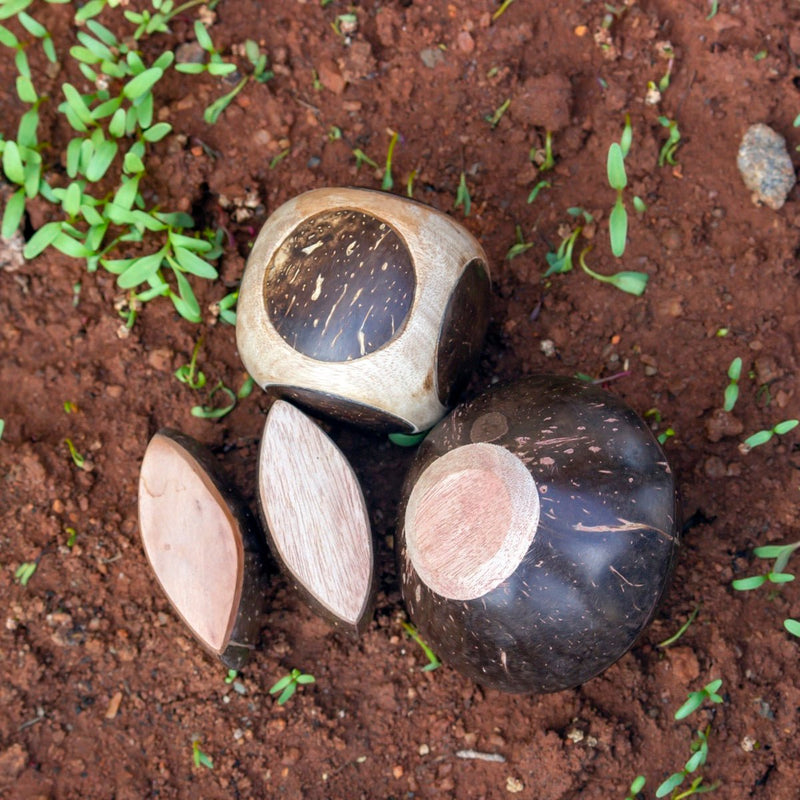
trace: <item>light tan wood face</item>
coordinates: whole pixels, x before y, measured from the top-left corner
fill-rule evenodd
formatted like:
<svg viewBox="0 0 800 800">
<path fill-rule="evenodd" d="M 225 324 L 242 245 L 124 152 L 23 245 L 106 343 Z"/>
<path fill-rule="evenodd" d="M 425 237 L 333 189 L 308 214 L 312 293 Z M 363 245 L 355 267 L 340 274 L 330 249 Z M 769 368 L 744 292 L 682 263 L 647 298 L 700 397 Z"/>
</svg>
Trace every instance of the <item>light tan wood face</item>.
<svg viewBox="0 0 800 800">
<path fill-rule="evenodd" d="M 539 521 L 539 497 L 533 477 L 520 459 L 501 446 L 485 443 L 464 445 L 449 452 L 432 463 L 422 474 L 410 494 L 405 514 L 405 529 L 408 555 L 421 580 L 432 590 L 449 599 L 468 600 L 480 597 L 493 589 L 514 572 L 533 541 Z"/>
<path fill-rule="evenodd" d="M 148 446 L 141 468 L 139 490 L 139 519 L 141 536 L 148 559 L 165 593 L 179 614 L 200 640 L 219 653 L 226 645 L 239 601 L 243 560 L 241 540 L 237 533 L 236 523 L 218 490 L 190 455 L 168 437 L 157 433 Z"/>
<path fill-rule="evenodd" d="M 354 626 L 358 623 L 368 599 L 372 580 L 372 543 L 368 515 L 361 491 L 352 469 L 340 451 L 317 424 L 289 403 L 278 400 L 270 409 L 264 431 L 260 454 L 259 483 L 260 498 L 273 544 L 284 564 L 300 584 L 332 615 Z"/>
</svg>

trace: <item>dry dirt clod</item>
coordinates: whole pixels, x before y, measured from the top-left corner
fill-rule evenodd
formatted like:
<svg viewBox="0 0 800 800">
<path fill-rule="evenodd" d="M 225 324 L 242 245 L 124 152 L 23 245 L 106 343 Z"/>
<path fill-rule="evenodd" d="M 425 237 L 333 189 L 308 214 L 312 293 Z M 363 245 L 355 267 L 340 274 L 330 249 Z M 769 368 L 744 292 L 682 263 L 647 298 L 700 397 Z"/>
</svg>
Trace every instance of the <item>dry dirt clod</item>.
<svg viewBox="0 0 800 800">
<path fill-rule="evenodd" d="M 781 209 L 796 180 L 793 165 L 787 150 L 785 138 L 765 124 L 759 123 L 749 127 L 743 138 L 738 152 L 737 165 L 747 188 L 751 190 L 753 202 L 758 205 L 765 204 L 774 210 Z"/>
<path fill-rule="evenodd" d="M 743 423 L 736 417 L 722 409 L 716 409 L 708 419 L 705 425 L 707 437 L 712 442 L 718 442 L 724 437 L 740 435 L 744 428 Z"/>
</svg>

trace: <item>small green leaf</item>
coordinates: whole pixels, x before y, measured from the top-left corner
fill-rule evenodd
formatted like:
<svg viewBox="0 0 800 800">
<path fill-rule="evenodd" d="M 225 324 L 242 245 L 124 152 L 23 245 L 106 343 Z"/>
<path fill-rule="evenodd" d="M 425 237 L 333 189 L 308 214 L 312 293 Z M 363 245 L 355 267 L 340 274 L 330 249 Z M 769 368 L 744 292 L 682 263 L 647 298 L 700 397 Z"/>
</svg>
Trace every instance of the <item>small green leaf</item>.
<svg viewBox="0 0 800 800">
<path fill-rule="evenodd" d="M 194 253 L 181 247 L 176 247 L 174 250 L 176 259 L 178 263 L 185 271 L 205 279 L 214 280 L 218 277 L 218 272 L 212 265 Z"/>
<path fill-rule="evenodd" d="M 27 584 L 35 572 L 38 566 L 36 562 L 25 562 L 16 569 L 14 576 L 24 588 Z"/>
<path fill-rule="evenodd" d="M 236 65 L 231 63 L 221 62 L 211 62 L 207 67 L 209 74 L 213 76 L 224 76 L 233 73 L 236 69 Z"/>
<path fill-rule="evenodd" d="M 768 576 L 768 580 L 772 583 L 779 584 L 787 583 L 791 582 L 795 580 L 795 576 L 790 573 L 770 572 Z"/>
<path fill-rule="evenodd" d="M 732 361 L 728 369 L 728 376 L 732 381 L 737 381 L 741 378 L 742 361 L 741 357 L 735 357 Z"/>
<path fill-rule="evenodd" d="M 773 435 L 773 431 L 769 430 L 762 430 L 748 437 L 743 442 L 745 449 L 750 449 L 764 444 L 770 440 Z"/>
<path fill-rule="evenodd" d="M 622 150 L 619 143 L 613 142 L 609 148 L 607 160 L 607 173 L 610 186 L 618 191 L 624 190 L 627 185 L 627 178 L 624 163 L 624 158 Z"/>
<path fill-rule="evenodd" d="M 216 420 L 222 418 L 232 411 L 236 404 L 236 396 L 234 392 L 219 381 L 209 395 L 208 399 L 209 405 L 201 406 L 194 406 L 191 410 L 191 414 L 196 417 Z M 211 405 L 213 397 L 219 390 L 230 400 L 229 404 L 222 407 L 215 407 Z"/>
<path fill-rule="evenodd" d="M 94 125 L 94 120 L 88 107 L 82 96 L 75 87 L 68 83 L 64 83 L 61 87 L 69 107 L 72 110 L 83 125 L 89 127 Z"/>
<path fill-rule="evenodd" d="M 3 216 L 0 234 L 4 239 L 10 239 L 14 234 L 18 228 L 22 219 L 25 209 L 25 194 L 22 188 L 12 194 L 7 203 Z"/>
<path fill-rule="evenodd" d="M 800 420 L 794 419 L 781 422 L 774 426 L 773 430 L 775 434 L 782 435 L 788 433 L 800 424 Z"/>
<path fill-rule="evenodd" d="M 634 208 L 637 213 L 643 213 L 647 210 L 647 206 L 641 198 L 637 194 L 632 200 Z"/>
<path fill-rule="evenodd" d="M 108 125 L 108 131 L 111 136 L 115 138 L 120 138 L 125 135 L 126 111 L 122 108 L 118 108 L 114 113 Z"/>
<path fill-rule="evenodd" d="M 183 62 L 177 64 L 175 68 L 178 72 L 186 74 L 199 74 L 203 72 L 207 69 L 207 65 L 203 63 Z"/>
<path fill-rule="evenodd" d="M 17 15 L 31 4 L 34 0 L 7 0 L 0 8 L 0 19 L 6 19 Z"/>
<path fill-rule="evenodd" d="M 62 206 L 67 214 L 71 217 L 76 216 L 80 211 L 82 191 L 80 185 L 75 182 L 71 182 L 68 186 L 62 202 Z"/>
<path fill-rule="evenodd" d="M 19 45 L 19 41 L 15 35 L 10 30 L 4 26 L 0 25 L 0 43 L 11 49 L 17 48 Z"/>
<path fill-rule="evenodd" d="M 124 85 L 122 90 L 122 94 L 129 99 L 136 99 L 140 97 L 150 90 L 153 86 L 163 75 L 163 70 L 156 67 L 151 67 L 133 78 Z"/>
<path fill-rule="evenodd" d="M 106 3 L 106 0 L 90 0 L 86 4 L 76 11 L 75 20 L 78 24 L 86 21 L 100 13 L 103 9 Z"/>
<path fill-rule="evenodd" d="M 200 312 L 200 308 L 190 284 L 183 273 L 179 271 L 174 271 L 175 278 L 179 289 L 179 293 L 170 292 L 169 295 L 176 309 L 180 315 L 191 322 L 199 323 L 202 318 Z"/>
<path fill-rule="evenodd" d="M 213 42 L 205 26 L 201 20 L 197 19 L 194 24 L 194 30 L 197 42 L 201 47 L 204 50 L 208 52 L 214 52 L 214 47 Z"/>
<path fill-rule="evenodd" d="M 626 245 L 627 236 L 628 220 L 627 214 L 620 195 L 611 213 L 609 219 L 609 232 L 612 252 L 617 257 L 621 257 L 624 253 Z"/>
<path fill-rule="evenodd" d="M 163 249 L 154 253 L 135 259 L 123 273 L 117 278 L 117 285 L 123 289 L 129 289 L 137 286 L 144 282 L 158 270 L 164 258 L 165 254 Z"/>
<path fill-rule="evenodd" d="M 16 90 L 18 96 L 22 102 L 34 104 L 37 101 L 38 97 L 32 82 L 30 78 L 20 75 L 18 75 L 16 79 Z"/>
<path fill-rule="evenodd" d="M 91 251 L 81 242 L 71 236 L 63 231 L 63 224 L 62 231 L 51 241 L 51 246 L 63 253 L 73 258 L 85 258 L 92 255 Z"/>
<path fill-rule="evenodd" d="M 726 388 L 724 394 L 724 402 L 723 407 L 724 411 L 728 412 L 732 411 L 738 399 L 740 390 L 737 384 L 731 383 Z"/>
<path fill-rule="evenodd" d="M 296 681 L 298 684 L 305 685 L 310 684 L 315 682 L 314 676 L 306 674 L 302 674 L 297 677 Z"/>
<path fill-rule="evenodd" d="M 684 780 L 684 773 L 673 773 L 670 777 L 659 786 L 656 791 L 656 798 L 660 798 L 664 797 L 678 787 Z"/>
<path fill-rule="evenodd" d="M 145 166 L 143 161 L 136 155 L 130 151 L 125 154 L 123 162 L 123 170 L 130 175 L 138 175 L 145 172 Z"/>
<path fill-rule="evenodd" d="M 4 171 L 8 179 L 12 182 L 17 184 L 21 184 L 25 181 L 25 176 L 23 164 L 18 145 L 15 141 L 11 140 L 5 142 L 2 161 Z"/>
<path fill-rule="evenodd" d="M 766 576 L 754 576 L 746 578 L 737 579 L 732 582 L 732 587 L 738 591 L 748 591 L 756 589 L 763 585 L 767 580 Z"/>
<path fill-rule="evenodd" d="M 627 156 L 630 150 L 632 143 L 632 128 L 629 114 L 626 114 L 625 123 L 620 141 L 620 147 L 623 157 Z"/>
<path fill-rule="evenodd" d="M 27 31 L 36 38 L 44 38 L 48 33 L 45 27 L 31 16 L 25 12 L 20 12 L 17 17 L 18 20 Z"/>
<path fill-rule="evenodd" d="M 169 123 L 161 122 L 153 125 L 143 132 L 143 138 L 149 142 L 158 142 L 171 132 L 172 127 Z"/>
<path fill-rule="evenodd" d="M 45 250 L 61 233 L 62 227 L 60 222 L 53 221 L 47 223 L 37 230 L 35 234 L 29 239 L 23 251 L 23 255 L 28 259 L 32 259 Z"/>
<path fill-rule="evenodd" d="M 89 162 L 86 168 L 85 175 L 89 181 L 96 182 L 100 180 L 106 173 L 118 151 L 118 146 L 116 141 L 104 140 L 96 149 Z"/>
<path fill-rule="evenodd" d="M 18 127 L 17 140 L 17 144 L 22 147 L 33 148 L 37 147 L 38 143 L 37 132 L 39 120 L 39 115 L 36 108 L 31 108 L 21 117 Z"/>
<path fill-rule="evenodd" d="M 791 618 L 784 620 L 783 624 L 786 630 L 791 634 L 797 637 L 800 637 L 800 621 Z"/>
</svg>

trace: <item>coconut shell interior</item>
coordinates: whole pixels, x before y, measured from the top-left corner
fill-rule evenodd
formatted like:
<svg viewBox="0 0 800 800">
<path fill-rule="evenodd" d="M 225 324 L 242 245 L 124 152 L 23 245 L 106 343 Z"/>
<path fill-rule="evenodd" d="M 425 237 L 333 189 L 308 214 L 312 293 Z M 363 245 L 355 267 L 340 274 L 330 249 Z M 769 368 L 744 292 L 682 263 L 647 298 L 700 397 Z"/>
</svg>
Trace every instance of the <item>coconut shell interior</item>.
<svg viewBox="0 0 800 800">
<path fill-rule="evenodd" d="M 288 402 L 279 399 L 270 408 L 263 432 L 259 458 L 259 501 L 268 541 L 275 557 L 311 605 L 335 624 L 356 631 L 366 625 L 374 597 L 374 559 L 371 530 L 365 501 L 355 473 L 342 452 L 314 421 Z"/>
<path fill-rule="evenodd" d="M 140 533 L 145 552 L 157 579 L 173 608 L 205 648 L 233 668 L 240 668 L 257 639 L 259 619 L 262 608 L 264 563 L 257 523 L 240 498 L 221 476 L 211 453 L 196 441 L 175 431 L 161 430 L 151 439 L 142 462 L 139 485 L 139 513 Z"/>
</svg>

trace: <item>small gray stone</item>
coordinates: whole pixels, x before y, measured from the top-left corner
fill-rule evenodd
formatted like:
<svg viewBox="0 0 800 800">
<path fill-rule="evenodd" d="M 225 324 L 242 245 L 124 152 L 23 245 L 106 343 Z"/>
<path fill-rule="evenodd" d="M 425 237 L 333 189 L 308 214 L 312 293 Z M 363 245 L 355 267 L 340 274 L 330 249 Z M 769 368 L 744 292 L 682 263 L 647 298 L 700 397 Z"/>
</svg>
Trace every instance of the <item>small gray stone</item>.
<svg viewBox="0 0 800 800">
<path fill-rule="evenodd" d="M 420 53 L 420 57 L 426 67 L 432 69 L 445 60 L 445 56 L 442 50 L 437 47 L 432 47 L 421 50 Z"/>
<path fill-rule="evenodd" d="M 767 125 L 759 123 L 751 126 L 744 135 L 738 153 L 737 164 L 745 184 L 753 193 L 752 198 L 754 203 L 759 204 L 763 203 L 775 210 L 781 209 L 796 180 L 793 164 L 787 150 L 785 139 Z"/>
</svg>

